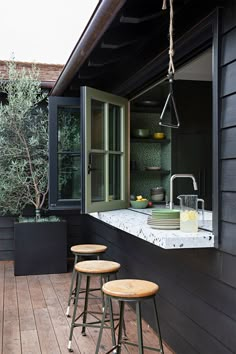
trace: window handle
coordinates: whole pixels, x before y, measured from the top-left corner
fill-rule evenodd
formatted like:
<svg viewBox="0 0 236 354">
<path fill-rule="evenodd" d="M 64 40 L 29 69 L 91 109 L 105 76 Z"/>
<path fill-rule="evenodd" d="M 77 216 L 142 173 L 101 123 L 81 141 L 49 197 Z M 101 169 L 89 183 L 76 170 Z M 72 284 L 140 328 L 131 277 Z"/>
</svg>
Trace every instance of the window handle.
<svg viewBox="0 0 236 354">
<path fill-rule="evenodd" d="M 92 155 L 90 152 L 89 157 L 88 172 L 89 175 L 91 172 L 92 171 L 96 171 L 97 169 L 96 168 L 92 168 Z"/>
<path fill-rule="evenodd" d="M 88 174 L 92 173 L 90 172 L 92 171 L 96 171 L 97 169 L 96 168 L 92 168 L 92 166 L 90 163 L 88 166 Z"/>
</svg>

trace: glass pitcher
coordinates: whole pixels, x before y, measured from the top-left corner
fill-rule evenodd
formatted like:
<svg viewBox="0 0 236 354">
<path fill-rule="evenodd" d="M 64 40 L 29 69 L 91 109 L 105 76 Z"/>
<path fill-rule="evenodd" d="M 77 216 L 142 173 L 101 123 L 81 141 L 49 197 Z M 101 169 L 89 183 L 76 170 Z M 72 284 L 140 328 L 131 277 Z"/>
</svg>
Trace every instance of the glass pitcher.
<svg viewBox="0 0 236 354">
<path fill-rule="evenodd" d="M 203 224 L 204 220 L 204 200 L 197 197 L 199 196 L 196 195 L 181 195 L 177 197 L 180 201 L 180 230 L 183 232 L 197 232 L 198 230 L 199 219 L 198 210 L 198 204 L 200 201 L 202 205 L 201 210 L 202 218 L 201 216 L 201 221 Z"/>
</svg>

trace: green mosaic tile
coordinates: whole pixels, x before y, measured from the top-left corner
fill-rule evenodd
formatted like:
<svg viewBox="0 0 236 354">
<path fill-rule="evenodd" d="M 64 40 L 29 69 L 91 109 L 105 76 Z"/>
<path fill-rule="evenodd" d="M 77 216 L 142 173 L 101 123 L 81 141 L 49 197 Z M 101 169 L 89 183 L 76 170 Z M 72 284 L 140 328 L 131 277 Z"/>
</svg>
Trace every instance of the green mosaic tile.
<svg viewBox="0 0 236 354">
<path fill-rule="evenodd" d="M 145 171 L 145 167 L 150 166 L 159 166 L 165 170 L 170 170 L 171 166 L 171 144 L 146 143 L 144 142 L 130 144 L 130 160 L 136 161 L 136 167 L 139 172 L 131 171 L 130 184 L 130 193 L 136 196 L 142 194 L 145 198 L 150 198 L 150 189 L 154 187 L 163 186 L 169 196 L 169 182 L 170 174 L 166 176 L 162 175 L 155 171 Z M 162 131 L 166 134 L 166 138 L 171 138 L 171 129 L 159 126 L 159 121 L 160 113 L 137 113 L 131 112 L 131 135 L 132 133 L 132 129 L 147 128 L 150 130 L 150 135 L 152 136 L 154 132 Z"/>
</svg>

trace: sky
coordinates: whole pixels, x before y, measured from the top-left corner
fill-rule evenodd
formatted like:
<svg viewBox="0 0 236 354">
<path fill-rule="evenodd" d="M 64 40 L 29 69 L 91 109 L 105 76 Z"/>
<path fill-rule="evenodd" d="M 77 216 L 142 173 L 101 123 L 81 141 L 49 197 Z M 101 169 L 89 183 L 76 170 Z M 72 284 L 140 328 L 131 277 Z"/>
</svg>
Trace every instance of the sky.
<svg viewBox="0 0 236 354">
<path fill-rule="evenodd" d="M 35 62 L 55 64 L 65 64 L 70 55 L 94 10 L 99 0 L 16 0 L 7 0 L 1 2 L 1 11 L 0 32 L 1 36 L 0 43 L 0 60 L 8 60 L 13 58 L 17 61 Z"/>
</svg>

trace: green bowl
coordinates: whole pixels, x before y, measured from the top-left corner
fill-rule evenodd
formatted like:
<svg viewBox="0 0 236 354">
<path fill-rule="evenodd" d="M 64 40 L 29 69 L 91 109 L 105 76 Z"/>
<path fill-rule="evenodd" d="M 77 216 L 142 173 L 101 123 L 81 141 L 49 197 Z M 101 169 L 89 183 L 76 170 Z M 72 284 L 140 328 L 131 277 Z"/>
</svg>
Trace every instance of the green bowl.
<svg viewBox="0 0 236 354">
<path fill-rule="evenodd" d="M 147 207 L 148 205 L 148 200 L 142 201 L 136 201 L 138 200 L 132 201 L 131 199 L 130 203 L 132 208 L 138 209 L 142 209 Z"/>
</svg>

